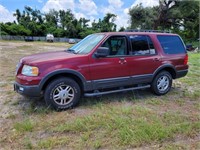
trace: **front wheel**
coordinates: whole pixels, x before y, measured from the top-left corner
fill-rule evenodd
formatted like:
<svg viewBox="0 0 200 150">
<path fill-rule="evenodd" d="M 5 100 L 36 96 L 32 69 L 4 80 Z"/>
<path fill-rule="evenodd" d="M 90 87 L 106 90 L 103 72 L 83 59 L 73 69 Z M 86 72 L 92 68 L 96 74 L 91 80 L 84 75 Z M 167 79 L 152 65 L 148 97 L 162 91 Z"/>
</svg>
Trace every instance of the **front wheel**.
<svg viewBox="0 0 200 150">
<path fill-rule="evenodd" d="M 166 71 L 164 71 L 160 72 L 159 74 L 157 74 L 152 83 L 151 86 L 152 91 L 157 95 L 163 95 L 169 92 L 171 88 L 172 84 L 172 77 L 170 73 Z"/>
<path fill-rule="evenodd" d="M 62 77 L 64 78 L 59 78 L 55 80 L 52 81 L 47 87 L 44 94 L 44 98 L 46 102 L 47 105 L 55 109 L 56 110 L 63 110 L 74 107 L 79 101 L 81 94 L 80 88 L 78 84 L 73 79 L 69 78 L 66 78 Z"/>
</svg>

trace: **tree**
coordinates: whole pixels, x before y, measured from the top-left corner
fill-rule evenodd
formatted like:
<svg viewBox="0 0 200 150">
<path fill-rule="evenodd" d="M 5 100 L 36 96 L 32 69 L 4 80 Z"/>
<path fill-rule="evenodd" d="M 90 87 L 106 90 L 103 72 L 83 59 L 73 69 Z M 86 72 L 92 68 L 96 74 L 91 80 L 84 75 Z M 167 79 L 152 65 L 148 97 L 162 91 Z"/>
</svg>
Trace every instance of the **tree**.
<svg viewBox="0 0 200 150">
<path fill-rule="evenodd" d="M 117 16 L 116 15 L 111 13 L 107 13 L 105 17 L 104 17 L 102 21 L 99 20 L 99 24 L 101 32 L 109 32 L 116 31 L 116 24 L 114 22 Z"/>
<path fill-rule="evenodd" d="M 91 20 L 83 18 L 82 19 L 82 28 L 87 28 L 88 26 L 88 24 L 87 23 Z"/>
<path fill-rule="evenodd" d="M 159 6 L 154 7 L 150 7 L 144 8 L 141 4 L 134 7 L 129 10 L 129 14 L 131 18 L 130 21 L 131 23 L 130 28 L 148 29 L 161 30 L 167 30 L 178 33 L 179 34 L 185 39 L 191 39 L 191 40 L 199 38 L 199 14 L 199 8 L 200 6 L 198 1 L 170 0 L 160 0 L 159 2 Z"/>
<path fill-rule="evenodd" d="M 95 20 L 92 22 L 92 30 L 98 32 L 102 31 L 101 30 L 101 22 L 102 22 L 100 18 L 97 23 Z"/>
<path fill-rule="evenodd" d="M 160 0 L 159 2 L 158 13 L 158 17 L 155 21 L 154 25 L 154 29 L 158 29 L 159 26 L 162 27 L 163 30 L 167 28 L 167 29 L 171 28 L 171 27 L 175 20 L 175 18 L 172 12 L 172 9 L 176 8 L 178 5 L 179 1 L 175 0 Z"/>
<path fill-rule="evenodd" d="M 64 35 L 64 30 L 60 28 L 55 29 L 53 32 L 50 33 L 54 33 L 52 34 L 56 37 L 63 37 Z"/>
<path fill-rule="evenodd" d="M 124 27 L 120 27 L 119 32 L 122 32 L 126 30 Z"/>
<path fill-rule="evenodd" d="M 131 27 L 129 28 L 136 29 L 153 29 L 154 23 L 156 19 L 156 17 L 158 14 L 157 9 L 159 8 L 155 7 L 151 8 L 151 7 L 144 8 L 141 3 L 140 5 L 139 3 L 139 5 L 137 5 L 129 10 L 129 14 L 131 18 L 130 23 L 131 21 Z"/>
<path fill-rule="evenodd" d="M 21 13 L 19 9 L 18 8 L 14 14 L 14 17 L 15 15 L 18 22 L 19 23 L 20 23 L 21 17 Z"/>
<path fill-rule="evenodd" d="M 53 27 L 57 28 L 57 24 L 59 19 L 58 20 L 58 15 L 59 15 L 57 11 L 53 10 L 50 10 L 49 12 L 45 14 L 45 22 L 48 27 Z"/>
<path fill-rule="evenodd" d="M 82 38 L 83 38 L 91 34 L 95 33 L 95 31 L 91 29 L 86 29 L 88 30 L 84 30 L 79 33 L 79 37 Z"/>
<path fill-rule="evenodd" d="M 200 5 L 198 1 L 181 1 L 179 5 L 179 11 L 180 11 L 182 16 L 181 17 L 180 27 L 181 25 L 184 28 L 183 33 L 183 34 L 181 33 L 184 37 L 185 38 L 192 40 L 195 40 L 199 38 L 199 19 L 200 19 L 198 14 L 200 13 L 199 11 L 200 9 Z"/>
<path fill-rule="evenodd" d="M 23 27 L 29 31 L 28 34 L 31 35 L 35 36 L 44 35 L 45 28 L 44 30 L 44 27 L 46 26 L 43 25 L 44 21 L 42 13 L 39 10 L 35 9 L 35 10 L 28 6 L 25 6 L 24 11 L 23 9 L 22 13 L 21 13 L 18 8 L 14 14 L 14 16 L 16 16 L 18 24 L 19 25 L 23 26 Z M 18 30 L 20 29 L 15 28 Z M 16 32 L 17 34 L 17 31 Z"/>
</svg>

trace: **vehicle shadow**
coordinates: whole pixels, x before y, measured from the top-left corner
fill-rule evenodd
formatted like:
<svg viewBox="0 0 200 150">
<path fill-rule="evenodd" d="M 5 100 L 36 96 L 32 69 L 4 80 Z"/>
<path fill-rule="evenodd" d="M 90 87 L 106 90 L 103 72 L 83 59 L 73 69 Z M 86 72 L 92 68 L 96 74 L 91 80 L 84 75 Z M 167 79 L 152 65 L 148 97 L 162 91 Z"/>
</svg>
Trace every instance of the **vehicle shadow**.
<svg viewBox="0 0 200 150">
<path fill-rule="evenodd" d="M 113 102 L 120 102 L 124 101 L 131 102 L 135 103 L 139 101 L 144 101 L 149 98 L 152 97 L 156 96 L 155 95 L 151 93 L 152 92 L 148 89 L 144 89 L 142 90 L 138 90 L 123 92 L 116 93 L 93 97 L 82 97 L 78 105 L 75 109 L 79 109 L 79 107 L 89 107 L 101 104 L 105 104 Z M 47 106 L 43 97 L 39 98 L 31 98 L 23 96 L 19 96 L 17 99 L 17 100 L 14 105 L 18 105 L 19 108 L 20 106 L 20 110 L 25 111 L 23 112 L 27 114 L 38 113 L 48 113 L 55 110 L 52 109 Z"/>
<path fill-rule="evenodd" d="M 114 102 L 130 102 L 134 104 L 138 102 L 144 102 L 147 100 L 158 97 L 152 93 L 150 89 L 140 89 L 142 90 L 137 90 L 122 92 L 104 95 L 100 96 L 92 97 L 83 97 L 81 98 L 79 103 L 78 106 L 75 107 L 75 109 L 83 109 L 83 107 L 91 107 L 100 105 L 104 104 L 108 104 Z M 44 99 L 42 98 L 30 98 L 22 96 L 20 96 L 20 97 L 18 100 L 18 104 L 25 113 L 48 113 L 54 111 L 53 109 L 48 107 L 46 104 Z M 173 88 L 173 86 L 170 92 L 171 93 L 172 93 L 176 91 L 176 88 Z"/>
<path fill-rule="evenodd" d="M 51 111 L 53 110 L 51 109 L 47 106 L 43 97 L 39 98 L 33 98 L 22 96 L 20 96 L 17 102 L 16 102 L 20 108 L 25 114 L 40 113 L 47 113 Z"/>
<path fill-rule="evenodd" d="M 116 93 L 105 95 L 93 97 L 83 97 L 80 102 L 79 105 L 80 106 L 91 106 L 99 104 L 105 104 L 113 102 L 122 102 L 124 101 L 136 103 L 136 102 L 143 101 L 147 100 L 147 99 L 155 97 L 155 95 L 149 90 L 151 89 L 143 89 L 141 90 L 137 90 L 122 92 Z"/>
</svg>

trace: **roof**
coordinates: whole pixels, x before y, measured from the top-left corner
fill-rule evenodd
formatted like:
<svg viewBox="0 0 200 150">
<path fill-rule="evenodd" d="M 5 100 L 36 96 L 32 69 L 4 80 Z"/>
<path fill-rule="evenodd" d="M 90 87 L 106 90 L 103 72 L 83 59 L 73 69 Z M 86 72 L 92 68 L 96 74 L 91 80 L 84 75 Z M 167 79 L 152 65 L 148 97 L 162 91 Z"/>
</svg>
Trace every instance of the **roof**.
<svg viewBox="0 0 200 150">
<path fill-rule="evenodd" d="M 113 35 L 131 35 L 135 34 L 140 35 L 173 35 L 173 36 L 178 34 L 168 33 L 154 32 L 101 32 L 103 33 L 98 33 L 98 34 Z"/>
</svg>

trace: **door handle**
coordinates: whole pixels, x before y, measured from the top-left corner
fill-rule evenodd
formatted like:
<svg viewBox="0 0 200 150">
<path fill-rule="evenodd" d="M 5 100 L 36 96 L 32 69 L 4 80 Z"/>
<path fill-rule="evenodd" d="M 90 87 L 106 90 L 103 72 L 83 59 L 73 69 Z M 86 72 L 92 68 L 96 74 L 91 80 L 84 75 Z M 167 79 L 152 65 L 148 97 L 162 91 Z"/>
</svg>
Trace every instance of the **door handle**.
<svg viewBox="0 0 200 150">
<path fill-rule="evenodd" d="M 126 62 L 125 58 L 120 58 L 119 63 L 120 64 L 125 64 L 127 61 Z"/>
<path fill-rule="evenodd" d="M 122 57 L 118 59 L 122 60 L 126 60 L 125 59 L 124 57 Z"/>
<path fill-rule="evenodd" d="M 160 61 L 160 58 L 155 58 L 152 60 L 156 61 Z"/>
</svg>

